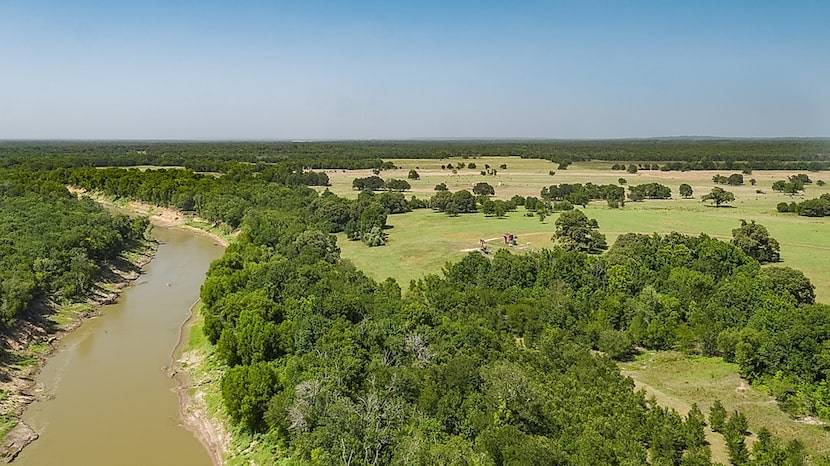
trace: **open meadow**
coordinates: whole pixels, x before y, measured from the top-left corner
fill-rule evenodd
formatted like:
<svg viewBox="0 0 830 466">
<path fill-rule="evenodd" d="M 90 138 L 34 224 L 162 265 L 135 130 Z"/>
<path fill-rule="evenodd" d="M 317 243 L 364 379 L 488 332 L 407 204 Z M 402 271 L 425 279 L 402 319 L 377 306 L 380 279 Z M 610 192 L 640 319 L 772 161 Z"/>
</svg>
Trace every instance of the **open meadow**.
<svg viewBox="0 0 830 466">
<path fill-rule="evenodd" d="M 621 373 L 634 379 L 637 388 L 645 389 L 648 396 L 654 396 L 659 404 L 685 414 L 695 402 L 706 416 L 715 399 L 720 399 L 727 410 L 740 410 L 747 418 L 751 431 L 757 430 L 757 426 L 765 426 L 777 436 L 787 441 L 797 439 L 803 442 L 809 452 L 830 452 L 830 437 L 825 426 L 813 424 L 808 420 L 793 420 L 779 409 L 776 402 L 764 390 L 749 386 L 738 374 L 738 365 L 726 362 L 721 358 L 691 356 L 672 351 L 659 352 L 649 351 L 637 356 L 633 361 L 620 363 Z M 714 460 L 727 464 L 727 453 L 722 437 L 707 430 L 707 439 L 710 443 Z M 747 441 L 751 445 L 758 437 L 753 434 Z"/>
<path fill-rule="evenodd" d="M 711 171 L 640 171 L 635 174 L 610 169 L 612 162 L 590 162 L 573 165 L 566 170 L 557 169 L 556 164 L 543 160 L 514 157 L 483 157 L 472 159 L 413 159 L 391 160 L 399 169 L 382 171 L 381 178 L 406 179 L 409 169 L 417 169 L 420 180 L 408 180 L 413 188 L 404 195 L 428 199 L 433 195 L 435 184 L 445 183 L 450 191 L 469 190 L 479 181 L 489 182 L 495 189 L 495 199 L 507 200 L 515 195 L 539 197 L 542 188 L 553 184 L 572 183 L 616 184 L 621 177 L 630 185 L 656 182 L 672 188 L 672 199 L 627 202 L 624 208 L 610 209 L 604 201 L 593 201 L 584 210 L 589 217 L 596 218 L 610 245 L 622 233 L 662 233 L 676 232 L 692 235 L 703 233 L 722 239 L 731 239 L 731 230 L 740 226 L 740 220 L 753 220 L 767 227 L 771 235 L 781 243 L 781 264 L 803 271 L 815 285 L 817 301 L 830 303 L 830 277 L 826 272 L 830 254 L 830 220 L 777 213 L 776 204 L 814 198 L 830 191 L 830 186 L 808 185 L 803 194 L 792 196 L 772 191 L 772 183 L 797 173 L 793 171 L 758 171 L 745 176 L 744 186 L 721 186 L 737 198 L 726 207 L 714 208 L 699 199 L 715 186 L 711 178 L 718 174 L 726 176 L 739 172 Z M 557 214 L 552 214 L 541 223 L 537 217 L 526 217 L 523 208 L 502 218 L 486 217 L 481 214 L 463 214 L 455 218 L 427 209 L 389 216 L 389 241 L 385 247 L 369 248 L 359 242 L 350 242 L 341 234 L 338 241 L 344 256 L 376 279 L 395 278 L 403 286 L 425 274 L 438 272 L 447 261 L 458 259 L 485 239 L 491 248 L 501 247 L 503 234 L 509 232 L 518 235 L 519 248 L 540 248 L 553 246 L 551 239 Z M 332 170 L 328 172 L 332 184 L 328 189 L 339 195 L 354 198 L 358 194 L 352 187 L 352 179 L 373 175 L 369 170 Z M 681 199 L 677 190 L 681 183 L 689 184 L 695 193 L 691 199 Z M 474 162 L 477 168 L 457 170 L 441 169 L 441 165 Z M 479 173 L 486 164 L 496 168 L 505 163 L 508 169 L 497 169 L 497 176 L 483 176 Z M 822 178 L 823 173 L 809 173 L 814 182 Z M 757 181 L 754 187 L 749 182 L 753 177 Z"/>
</svg>

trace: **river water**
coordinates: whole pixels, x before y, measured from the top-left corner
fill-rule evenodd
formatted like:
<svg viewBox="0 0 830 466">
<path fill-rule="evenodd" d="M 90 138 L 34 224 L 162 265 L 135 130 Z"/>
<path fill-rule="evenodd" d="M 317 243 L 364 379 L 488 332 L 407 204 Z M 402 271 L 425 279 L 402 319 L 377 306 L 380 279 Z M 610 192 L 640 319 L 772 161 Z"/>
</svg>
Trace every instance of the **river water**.
<svg viewBox="0 0 830 466">
<path fill-rule="evenodd" d="M 15 465 L 107 466 L 212 465 L 211 458 L 193 434 L 180 425 L 175 382 L 164 371 L 171 363 L 171 353 L 178 339 L 180 326 L 196 300 L 210 262 L 222 255 L 224 248 L 207 237 L 172 229 L 156 227 L 152 234 L 161 243 L 155 257 L 132 287 L 126 289 L 116 304 L 101 307 L 101 317 L 90 320 L 63 338 L 59 348 L 45 365 L 37 379 L 37 400 L 28 407 L 23 418 L 41 437 L 23 450 L 15 461 Z"/>
</svg>

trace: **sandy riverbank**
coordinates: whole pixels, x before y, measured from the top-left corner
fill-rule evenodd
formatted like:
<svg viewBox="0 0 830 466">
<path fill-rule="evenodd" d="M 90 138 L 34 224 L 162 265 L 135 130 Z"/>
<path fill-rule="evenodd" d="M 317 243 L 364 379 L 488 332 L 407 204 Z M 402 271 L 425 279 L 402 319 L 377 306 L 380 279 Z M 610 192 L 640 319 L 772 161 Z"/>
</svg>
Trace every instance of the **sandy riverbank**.
<svg viewBox="0 0 830 466">
<path fill-rule="evenodd" d="M 209 237 L 218 244 L 227 247 L 229 243 L 227 239 L 219 235 L 209 231 L 189 225 L 188 221 L 198 222 L 207 224 L 209 222 L 196 216 L 188 216 L 179 211 L 173 209 L 161 207 L 137 201 L 127 201 L 126 204 L 117 204 L 105 196 L 94 192 L 89 192 L 83 189 L 72 187 L 68 187 L 69 191 L 75 194 L 87 196 L 102 205 L 124 210 L 139 215 L 146 216 L 153 225 L 169 228 L 176 228 Z"/>
</svg>

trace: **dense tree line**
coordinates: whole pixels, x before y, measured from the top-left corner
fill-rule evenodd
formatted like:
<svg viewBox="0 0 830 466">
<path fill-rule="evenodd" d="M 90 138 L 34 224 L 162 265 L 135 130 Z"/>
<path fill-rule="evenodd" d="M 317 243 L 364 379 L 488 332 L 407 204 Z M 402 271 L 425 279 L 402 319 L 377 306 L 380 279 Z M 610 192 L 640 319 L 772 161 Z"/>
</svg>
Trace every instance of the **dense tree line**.
<svg viewBox="0 0 830 466">
<path fill-rule="evenodd" d="M 791 161 L 774 158 L 758 158 L 754 155 L 744 155 L 751 161 L 736 161 L 732 160 L 722 161 L 715 161 L 706 156 L 701 160 L 693 162 L 676 162 L 666 163 L 658 168 L 662 171 L 723 170 L 741 170 L 745 173 L 749 173 L 753 170 L 796 170 L 819 171 L 830 170 L 830 165 L 825 154 L 820 154 L 813 157 L 811 161 L 803 160 Z"/>
<path fill-rule="evenodd" d="M 523 257 L 498 253 L 492 263 L 478 254 L 448 268 L 443 279 L 434 275 L 414 284 L 411 292 L 403 297 L 395 281 L 376 283 L 337 259 L 336 249 L 305 246 L 301 240 L 285 244 L 276 239 L 293 236 L 290 230 L 276 231 L 263 238 L 245 227 L 240 241 L 229 248 L 224 258 L 214 263 L 202 291 L 207 334 L 229 367 L 222 383 L 222 393 L 232 417 L 249 430 L 266 431 L 282 445 L 281 450 L 296 459 L 331 464 L 434 464 L 438 463 L 527 464 L 533 463 L 642 464 L 650 454 L 680 459 L 685 451 L 698 447 L 678 438 L 685 421 L 671 412 L 651 407 L 607 358 L 594 356 L 569 332 L 550 325 L 534 295 L 553 305 L 558 296 L 530 288 L 537 272 Z"/>
<path fill-rule="evenodd" d="M 63 184 L 35 179 L 24 173 L 0 171 L 0 329 L 6 329 L 28 309 L 37 298 L 46 297 L 60 301 L 75 300 L 86 297 L 100 268 L 105 262 L 118 258 L 125 250 L 136 247 L 148 225 L 145 219 L 110 214 L 97 204 L 87 198 L 79 198 L 68 192 Z"/>
<path fill-rule="evenodd" d="M 376 195 L 371 192 L 362 192 L 356 201 L 349 201 L 338 197 L 327 191 L 319 196 L 314 190 L 302 185 L 286 185 L 249 170 L 234 170 L 223 176 L 215 176 L 182 169 L 152 169 L 146 170 L 115 168 L 77 168 L 53 170 L 39 174 L 45 179 L 78 187 L 193 213 L 209 221 L 235 229 L 240 227 L 246 213 L 253 209 L 288 210 L 296 213 L 288 221 L 294 222 L 296 217 L 302 219 L 301 224 L 314 226 L 328 233 L 346 232 L 350 239 L 363 241 L 372 247 L 385 244 L 386 215 L 410 211 L 409 202 L 400 193 L 388 192 Z M 306 178 L 292 178 L 292 182 L 304 179 L 314 181 L 314 176 L 310 175 Z M 286 182 L 288 178 L 276 177 Z"/>
<path fill-rule="evenodd" d="M 274 163 L 290 161 L 312 169 L 379 169 L 393 167 L 384 159 L 405 158 L 444 159 L 458 157 L 466 159 L 487 156 L 515 156 L 550 160 L 565 169 L 573 161 L 602 160 L 625 162 L 637 169 L 637 165 L 628 162 L 636 159 L 642 169 L 679 170 L 744 170 L 763 169 L 826 170 L 830 168 L 830 142 L 826 139 L 712 140 L 678 139 L 651 139 L 647 140 L 546 141 L 384 141 L 298 142 L 62 142 L 43 141 L 23 142 L 0 142 L 0 166 L 31 163 L 32 155 L 38 156 L 36 162 L 41 169 L 66 168 L 77 166 L 136 166 L 140 165 L 181 166 L 198 171 L 225 172 L 225 163 Z"/>
<path fill-rule="evenodd" d="M 85 166 L 104 167 L 149 166 L 183 167 L 197 171 L 225 173 L 229 167 L 241 163 L 263 166 L 273 163 L 288 163 L 311 169 L 374 169 L 393 168 L 392 163 L 384 162 L 375 154 L 369 153 L 354 143 L 291 143 L 283 142 L 267 143 L 233 142 L 62 142 L 43 141 L 21 142 L 0 141 L 0 167 L 19 165 L 45 170 Z"/>
</svg>

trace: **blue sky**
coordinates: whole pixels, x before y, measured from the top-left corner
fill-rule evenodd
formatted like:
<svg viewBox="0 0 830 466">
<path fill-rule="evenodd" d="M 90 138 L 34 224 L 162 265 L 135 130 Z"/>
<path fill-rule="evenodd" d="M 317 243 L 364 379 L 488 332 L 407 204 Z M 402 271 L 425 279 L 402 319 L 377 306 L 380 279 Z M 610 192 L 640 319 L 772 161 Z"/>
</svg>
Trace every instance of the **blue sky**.
<svg viewBox="0 0 830 466">
<path fill-rule="evenodd" d="M 0 0 L 0 139 L 40 138 L 109 139 L 376 139 L 469 137 L 602 138 L 696 135 L 749 137 L 830 136 L 830 1 L 571 1 L 406 1 L 210 1 L 144 2 Z"/>
</svg>

